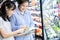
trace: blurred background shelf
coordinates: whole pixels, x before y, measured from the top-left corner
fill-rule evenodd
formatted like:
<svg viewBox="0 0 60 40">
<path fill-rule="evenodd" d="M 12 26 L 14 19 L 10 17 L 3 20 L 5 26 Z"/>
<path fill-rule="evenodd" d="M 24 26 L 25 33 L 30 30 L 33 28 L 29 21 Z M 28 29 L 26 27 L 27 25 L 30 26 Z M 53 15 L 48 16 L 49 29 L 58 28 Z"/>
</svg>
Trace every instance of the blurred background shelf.
<svg viewBox="0 0 60 40">
<path fill-rule="evenodd" d="M 42 0 L 44 1 L 43 6 L 43 15 L 44 27 L 44 39 L 47 40 L 60 40 L 60 35 L 59 37 L 60 33 L 60 26 L 59 28 L 60 24 L 60 11 L 59 6 L 60 8 L 59 3 L 60 5 L 59 1 L 60 2 L 59 0 Z"/>
</svg>

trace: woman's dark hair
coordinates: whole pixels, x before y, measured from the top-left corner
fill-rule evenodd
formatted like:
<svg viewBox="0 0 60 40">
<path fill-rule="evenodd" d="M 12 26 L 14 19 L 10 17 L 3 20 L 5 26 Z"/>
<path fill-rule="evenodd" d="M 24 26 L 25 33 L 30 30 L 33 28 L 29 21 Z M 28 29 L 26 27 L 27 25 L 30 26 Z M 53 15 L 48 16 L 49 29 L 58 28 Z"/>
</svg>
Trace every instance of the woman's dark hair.
<svg viewBox="0 0 60 40">
<path fill-rule="evenodd" d="M 29 0 L 16 0 L 19 5 L 17 6 L 19 6 L 25 2 L 29 2 Z"/>
<path fill-rule="evenodd" d="M 0 15 L 4 20 L 5 22 L 7 18 L 9 21 L 9 19 L 6 12 L 6 7 L 9 9 L 14 8 L 12 9 L 13 11 L 16 7 L 13 1 L 5 1 L 1 6 L 1 10 Z"/>
<path fill-rule="evenodd" d="M 0 0 L 0 3 L 4 2 L 2 1 L 4 0 Z"/>
</svg>

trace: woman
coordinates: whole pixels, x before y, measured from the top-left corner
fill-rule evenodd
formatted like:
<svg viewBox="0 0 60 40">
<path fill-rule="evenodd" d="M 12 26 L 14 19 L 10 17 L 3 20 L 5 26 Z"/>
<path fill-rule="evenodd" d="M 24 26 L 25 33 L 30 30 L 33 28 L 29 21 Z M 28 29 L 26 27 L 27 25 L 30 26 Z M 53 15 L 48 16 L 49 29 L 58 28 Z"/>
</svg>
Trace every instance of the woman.
<svg viewBox="0 0 60 40">
<path fill-rule="evenodd" d="M 15 8 L 16 8 L 14 3 L 11 1 L 6 1 L 2 4 L 1 8 L 0 17 L 0 40 L 14 40 L 13 36 L 17 35 L 17 34 L 22 32 L 20 31 L 24 32 L 25 28 L 22 28 L 13 32 L 12 32 L 10 23 L 9 20 L 10 22 L 9 17 L 11 17 L 13 13 Z"/>
<path fill-rule="evenodd" d="M 28 27 L 26 28 L 30 27 L 34 27 L 34 24 L 32 19 L 31 16 L 30 12 L 27 10 L 29 2 L 27 1 L 29 0 L 17 0 L 18 6 L 18 7 L 14 12 L 14 13 L 10 18 L 11 23 L 13 31 L 18 30 L 16 29 L 21 29 L 21 25 L 25 27 L 26 26 Z M 33 38 L 32 34 L 22 34 L 22 36 L 18 36 L 14 38 L 17 40 L 33 40 Z"/>
</svg>

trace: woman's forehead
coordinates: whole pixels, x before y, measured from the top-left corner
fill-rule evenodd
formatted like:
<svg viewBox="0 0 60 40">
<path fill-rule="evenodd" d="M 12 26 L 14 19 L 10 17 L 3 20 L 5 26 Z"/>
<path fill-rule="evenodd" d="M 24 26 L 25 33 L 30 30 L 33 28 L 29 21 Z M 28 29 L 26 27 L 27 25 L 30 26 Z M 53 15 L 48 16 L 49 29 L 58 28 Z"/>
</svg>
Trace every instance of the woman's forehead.
<svg viewBox="0 0 60 40">
<path fill-rule="evenodd" d="M 26 3 L 22 3 L 21 5 L 26 5 L 24 6 L 28 5 L 28 2 L 24 2 Z"/>
</svg>

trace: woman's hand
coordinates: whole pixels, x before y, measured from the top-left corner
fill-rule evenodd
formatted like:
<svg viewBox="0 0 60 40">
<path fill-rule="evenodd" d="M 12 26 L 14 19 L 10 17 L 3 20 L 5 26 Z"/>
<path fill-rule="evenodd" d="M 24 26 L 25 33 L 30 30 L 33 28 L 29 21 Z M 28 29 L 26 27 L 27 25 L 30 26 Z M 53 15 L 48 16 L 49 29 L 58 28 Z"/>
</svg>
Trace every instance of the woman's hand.
<svg viewBox="0 0 60 40">
<path fill-rule="evenodd" d="M 20 32 L 17 34 L 21 34 L 25 32 L 26 28 L 27 27 L 23 27 L 17 30 Z"/>
<path fill-rule="evenodd" d="M 17 36 L 26 36 L 31 34 L 33 33 L 25 33 L 30 29 L 26 26 L 24 25 L 20 27 L 19 32 L 21 32 L 16 35 Z M 32 31 L 33 31 L 33 30 L 32 29 Z"/>
<path fill-rule="evenodd" d="M 24 33 L 26 31 L 27 27 L 27 26 L 24 25 L 20 28 L 22 33 Z"/>
<path fill-rule="evenodd" d="M 26 36 L 30 34 L 25 34 L 24 33 L 15 35 L 16 36 Z"/>
<path fill-rule="evenodd" d="M 24 36 L 25 35 L 24 32 L 26 31 L 27 27 L 25 26 L 21 26 L 19 30 L 18 28 L 18 33 L 14 36 Z"/>
</svg>

